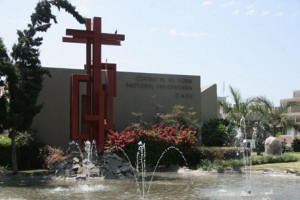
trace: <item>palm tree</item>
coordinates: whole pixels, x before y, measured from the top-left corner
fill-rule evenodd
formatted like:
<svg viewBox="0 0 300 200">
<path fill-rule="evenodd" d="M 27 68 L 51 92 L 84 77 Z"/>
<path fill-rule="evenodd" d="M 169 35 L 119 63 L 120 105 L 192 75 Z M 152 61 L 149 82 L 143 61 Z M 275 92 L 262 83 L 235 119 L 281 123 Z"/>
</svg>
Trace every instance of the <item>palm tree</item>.
<svg viewBox="0 0 300 200">
<path fill-rule="evenodd" d="M 252 98 L 248 98 L 244 101 L 239 91 L 231 86 L 229 86 L 231 96 L 233 100 L 233 104 L 230 103 L 226 101 L 219 101 L 219 105 L 223 107 L 225 115 L 225 118 L 231 121 L 233 121 L 239 123 L 240 119 L 244 116 L 245 118 L 249 113 L 251 108 L 254 101 L 254 99 Z"/>
<path fill-rule="evenodd" d="M 264 127 L 270 132 L 271 132 L 273 136 L 276 134 L 276 131 L 280 130 L 282 131 L 287 129 L 288 128 L 293 128 L 296 130 L 300 130 L 299 126 L 295 121 L 288 117 L 287 113 L 292 106 L 299 106 L 300 104 L 299 102 L 293 101 L 288 102 L 284 104 L 282 104 L 278 107 L 275 107 L 272 102 L 265 97 L 256 97 L 255 101 L 258 106 L 260 107 L 261 121 L 262 122 Z"/>
</svg>

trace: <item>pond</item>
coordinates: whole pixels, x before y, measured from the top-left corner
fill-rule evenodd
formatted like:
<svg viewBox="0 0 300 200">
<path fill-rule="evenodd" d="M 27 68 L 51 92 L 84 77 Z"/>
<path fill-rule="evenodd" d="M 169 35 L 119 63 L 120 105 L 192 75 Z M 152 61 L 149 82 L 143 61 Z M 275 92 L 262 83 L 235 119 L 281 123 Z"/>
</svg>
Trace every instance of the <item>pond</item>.
<svg viewBox="0 0 300 200">
<path fill-rule="evenodd" d="M 245 178 L 245 174 L 221 174 L 209 172 L 192 171 L 183 173 L 165 172 L 160 172 L 156 173 L 148 194 L 147 192 L 150 182 L 149 178 L 152 174 L 148 174 L 148 178 L 145 183 L 145 187 L 144 198 L 137 186 L 138 183 L 133 180 L 127 180 L 91 179 L 88 185 L 86 181 L 64 180 L 45 177 L 18 176 L 14 178 L 2 177 L 0 180 L 0 199 L 13 199 L 17 200 L 24 199 L 70 199 L 74 200 L 91 199 L 197 199 L 201 200 L 236 199 L 284 199 L 295 200 L 299 198 L 300 180 L 299 176 L 276 173 L 263 174 L 262 172 L 257 172 L 253 173 L 250 180 Z M 247 193 L 250 187 L 251 193 Z"/>
</svg>

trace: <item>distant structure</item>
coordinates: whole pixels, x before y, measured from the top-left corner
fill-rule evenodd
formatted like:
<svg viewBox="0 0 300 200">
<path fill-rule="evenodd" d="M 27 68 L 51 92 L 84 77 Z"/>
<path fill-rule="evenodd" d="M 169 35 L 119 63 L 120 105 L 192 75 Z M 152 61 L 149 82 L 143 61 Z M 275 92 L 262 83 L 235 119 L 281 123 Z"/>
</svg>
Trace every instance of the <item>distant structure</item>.
<svg viewBox="0 0 300 200">
<path fill-rule="evenodd" d="M 211 119 L 214 119 L 218 117 L 218 104 L 217 89 L 217 85 L 215 84 L 211 84 L 213 85 L 209 85 L 203 86 L 201 88 L 201 120 L 203 124 Z"/>
<path fill-rule="evenodd" d="M 293 139 L 296 137 L 300 138 L 300 133 L 294 129 L 293 128 L 289 128 L 285 130 L 284 131 L 284 135 L 280 137 L 281 140 L 286 139 L 287 145 L 290 146 Z M 296 106 L 296 105 L 290 107 L 287 114 L 286 114 L 289 118 L 293 120 L 298 124 L 300 125 L 300 106 Z M 300 104 L 300 90 L 294 90 L 293 93 L 293 97 L 291 98 L 281 99 L 280 101 L 280 105 L 284 106 L 285 105 L 289 102 L 299 102 Z"/>
<path fill-rule="evenodd" d="M 289 118 L 294 120 L 294 121 L 300 125 L 300 106 L 294 105 L 296 106 L 291 106 L 288 111 L 287 115 Z M 299 102 L 300 104 L 300 90 L 297 90 L 293 91 L 293 98 L 289 98 L 283 99 L 280 100 L 280 105 L 285 105 L 289 102 Z M 289 135 L 291 130 L 290 130 L 286 132 L 288 133 Z"/>
</svg>

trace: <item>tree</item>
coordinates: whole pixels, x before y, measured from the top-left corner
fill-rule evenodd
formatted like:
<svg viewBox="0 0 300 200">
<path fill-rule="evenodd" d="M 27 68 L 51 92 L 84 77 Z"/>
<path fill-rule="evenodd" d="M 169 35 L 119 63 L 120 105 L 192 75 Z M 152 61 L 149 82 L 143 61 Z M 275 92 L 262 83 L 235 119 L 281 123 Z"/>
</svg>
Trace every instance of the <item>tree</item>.
<svg viewBox="0 0 300 200">
<path fill-rule="evenodd" d="M 245 100 L 243 100 L 241 95 L 239 91 L 231 86 L 229 86 L 230 91 L 232 99 L 233 99 L 233 104 L 230 103 L 225 101 L 219 101 L 219 105 L 223 107 L 225 115 L 225 118 L 233 122 L 235 122 L 239 124 L 240 120 L 243 116 L 246 117 L 246 116 L 249 112 L 254 100 L 253 98 L 249 98 Z"/>
<path fill-rule="evenodd" d="M 294 106 L 299 106 L 299 102 L 288 102 L 284 105 L 280 105 L 280 107 L 275 107 L 272 102 L 265 97 L 260 96 L 258 97 L 249 98 L 244 101 L 242 100 L 241 95 L 239 91 L 230 86 L 230 92 L 234 103 L 232 104 L 222 101 L 219 102 L 219 105 L 223 107 L 225 114 L 225 118 L 231 121 L 235 121 L 239 126 L 239 122 L 242 116 L 244 116 L 246 121 L 247 127 L 247 134 L 251 133 L 250 129 L 251 130 L 256 122 L 260 122 L 259 124 L 264 127 L 263 134 L 265 138 L 266 136 L 265 130 L 275 136 L 277 128 L 293 128 L 299 131 L 299 125 L 289 118 L 286 114 L 288 113 L 288 109 Z"/>
<path fill-rule="evenodd" d="M 291 101 L 284 104 L 282 104 L 278 107 L 275 107 L 272 102 L 265 97 L 256 97 L 255 101 L 260 109 L 261 119 L 260 119 L 267 131 L 268 130 L 274 137 L 278 129 L 282 129 L 293 128 L 296 130 L 300 130 L 300 128 L 298 124 L 293 120 L 287 116 L 288 110 L 294 106 L 299 106 L 299 102 Z"/>
<path fill-rule="evenodd" d="M 204 123 L 203 127 L 202 128 L 202 142 L 204 146 L 230 146 L 234 143 L 235 135 L 236 137 L 236 132 L 234 129 L 234 125 L 233 127 L 229 120 L 225 119 L 210 119 L 208 122 Z"/>
<path fill-rule="evenodd" d="M 200 127 L 196 113 L 193 109 L 192 107 L 187 109 L 184 106 L 180 105 L 174 105 L 172 109 L 172 113 L 162 115 L 161 123 L 167 125 L 174 125 L 178 127 L 186 127 L 191 128 L 194 130 L 198 130 Z"/>
<path fill-rule="evenodd" d="M 18 37 L 18 42 L 13 45 L 11 55 L 9 56 L 1 38 L 0 41 L 0 75 L 5 82 L 5 88 L 7 92 L 0 98 L 0 128 L 8 130 L 11 138 L 12 154 L 12 161 L 13 173 L 17 174 L 16 143 L 16 135 L 29 129 L 31 125 L 34 116 L 40 112 L 42 105 L 37 103 L 37 99 L 42 87 L 42 83 L 45 75 L 50 75 L 48 71 L 42 67 L 39 58 L 39 47 L 42 43 L 43 37 L 36 37 L 36 33 L 41 32 L 46 32 L 51 25 L 51 21 L 57 22 L 56 18 L 51 11 L 51 5 L 56 6 L 59 10 L 62 8 L 76 18 L 78 22 L 85 23 L 85 19 L 81 16 L 69 2 L 65 0 L 55 0 L 49 1 L 45 0 L 38 2 L 35 11 L 31 16 L 31 23 L 28 24 L 27 29 L 17 31 Z"/>
</svg>

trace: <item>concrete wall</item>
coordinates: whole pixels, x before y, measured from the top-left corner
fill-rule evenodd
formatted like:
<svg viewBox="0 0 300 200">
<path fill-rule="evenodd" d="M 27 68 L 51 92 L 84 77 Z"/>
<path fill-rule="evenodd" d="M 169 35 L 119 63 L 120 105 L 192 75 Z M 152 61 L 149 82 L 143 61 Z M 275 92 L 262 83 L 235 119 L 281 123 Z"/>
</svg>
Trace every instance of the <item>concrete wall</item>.
<svg viewBox="0 0 300 200">
<path fill-rule="evenodd" d="M 201 98 L 199 90 L 200 86 L 200 76 L 190 76 L 176 75 L 156 74 L 135 73 L 123 72 L 118 72 L 117 77 L 117 96 L 115 99 L 115 115 L 116 127 L 119 131 L 123 129 L 133 122 L 132 112 L 138 113 L 142 113 L 142 119 L 147 122 L 152 122 L 154 116 L 156 112 L 163 113 L 171 113 L 173 105 L 184 105 L 186 108 L 193 107 L 200 119 L 200 112 Z"/>
<path fill-rule="evenodd" d="M 117 72 L 117 96 L 114 100 L 114 114 L 115 126 L 117 130 L 122 130 L 133 122 L 133 117 L 132 112 L 138 113 L 142 113 L 143 120 L 149 123 L 153 120 L 153 117 L 156 112 L 165 113 L 171 113 L 173 105 L 183 105 L 188 108 L 193 107 L 200 120 L 201 105 L 200 82 L 200 76 L 171 75 L 167 74 L 151 74 L 141 73 Z M 43 89 L 40 94 L 39 102 L 45 103 L 43 109 L 35 118 L 32 127 L 38 130 L 38 137 L 44 142 L 52 146 L 57 146 L 66 147 L 69 141 L 70 109 L 70 75 L 73 73 L 83 73 L 83 70 L 48 68 L 53 77 L 45 79 Z"/>
<path fill-rule="evenodd" d="M 43 83 L 43 88 L 39 96 L 39 102 L 44 104 L 44 105 L 41 111 L 34 119 L 32 126 L 33 129 L 37 129 L 38 133 L 38 137 L 44 142 L 52 146 L 57 146 L 66 147 L 69 141 L 70 113 L 70 75 L 73 73 L 82 73 L 82 70 L 66 69 L 48 68 L 52 76 L 51 78 L 46 78 Z"/>
<path fill-rule="evenodd" d="M 208 121 L 210 119 L 219 117 L 218 116 L 218 105 L 217 100 L 218 102 L 217 91 L 217 85 L 215 84 L 208 86 L 201 87 L 201 115 L 202 123 L 204 123 Z"/>
</svg>

